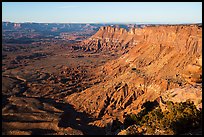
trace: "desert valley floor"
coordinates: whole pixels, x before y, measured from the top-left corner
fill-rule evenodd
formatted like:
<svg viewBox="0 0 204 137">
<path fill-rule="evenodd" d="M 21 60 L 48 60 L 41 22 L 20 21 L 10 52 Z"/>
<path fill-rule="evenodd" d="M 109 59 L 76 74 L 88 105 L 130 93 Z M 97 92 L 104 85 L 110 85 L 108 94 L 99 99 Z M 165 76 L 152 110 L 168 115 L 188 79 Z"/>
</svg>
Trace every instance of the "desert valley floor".
<svg viewBox="0 0 204 137">
<path fill-rule="evenodd" d="M 3 107 L 2 111 L 3 117 L 3 132 L 7 134 L 65 134 L 66 132 L 72 134 L 101 134 L 104 132 L 102 128 L 101 129 L 87 124 L 95 119 L 83 112 L 77 110 L 65 100 L 65 97 L 73 93 L 79 92 L 101 81 L 102 77 L 97 76 L 95 72 L 95 68 L 116 57 L 107 54 L 90 53 L 86 53 L 82 51 L 76 51 L 68 49 L 58 45 L 49 46 L 45 46 L 42 48 L 32 48 L 32 50 L 25 46 L 29 52 L 23 51 L 25 50 L 13 44 L 18 49 L 14 54 L 9 52 L 3 62 L 5 63 L 5 67 L 14 67 L 12 68 L 3 70 L 2 80 L 3 88 Z M 10 63 L 15 61 L 10 58 L 16 58 L 20 62 L 19 65 Z M 66 115 L 66 119 L 59 117 L 62 115 Z M 35 56 L 35 52 L 43 56 Z M 9 45 L 8 48 L 12 49 L 12 45 Z"/>
</svg>

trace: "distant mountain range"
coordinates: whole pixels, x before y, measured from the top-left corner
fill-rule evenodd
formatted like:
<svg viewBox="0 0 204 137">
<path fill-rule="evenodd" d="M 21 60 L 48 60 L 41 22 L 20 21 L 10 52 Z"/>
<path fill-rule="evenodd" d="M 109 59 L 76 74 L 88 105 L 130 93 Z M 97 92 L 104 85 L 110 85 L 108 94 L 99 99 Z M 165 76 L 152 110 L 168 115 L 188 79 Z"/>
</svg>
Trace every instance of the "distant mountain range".
<svg viewBox="0 0 204 137">
<path fill-rule="evenodd" d="M 127 30 L 134 27 L 142 27 L 142 25 L 130 24 L 102 24 L 104 23 L 99 24 L 79 23 L 32 23 L 30 22 L 24 23 L 4 22 L 2 22 L 3 37 L 3 42 L 10 43 L 22 43 L 24 41 L 29 42 L 27 41 L 31 42 L 35 39 L 36 41 L 37 39 L 39 40 L 43 38 L 52 38 L 59 37 L 61 34 L 66 33 L 77 33 L 78 35 L 89 36 L 87 35 L 92 35 L 98 31 L 101 26 L 109 26 L 114 27 L 123 28 Z"/>
<path fill-rule="evenodd" d="M 103 26 L 103 24 L 69 24 L 53 23 L 18 23 L 6 22 L 2 22 L 2 26 L 3 30 L 22 30 L 39 31 L 37 32 L 45 31 L 58 32 L 77 31 L 92 30 L 96 30 L 101 26 Z"/>
<path fill-rule="evenodd" d="M 24 30 L 42 32 L 48 31 L 53 32 L 65 32 L 80 31 L 93 30 L 97 31 L 101 26 L 113 26 L 128 29 L 135 27 L 139 27 L 149 25 L 160 25 L 164 24 L 169 25 L 166 23 L 90 23 L 92 24 L 88 23 L 34 23 L 30 22 L 26 23 L 22 23 L 6 22 L 2 22 L 2 29 L 5 30 Z M 201 23 L 195 23 L 201 25 L 203 24 Z M 176 25 L 178 25 L 177 23 Z"/>
</svg>

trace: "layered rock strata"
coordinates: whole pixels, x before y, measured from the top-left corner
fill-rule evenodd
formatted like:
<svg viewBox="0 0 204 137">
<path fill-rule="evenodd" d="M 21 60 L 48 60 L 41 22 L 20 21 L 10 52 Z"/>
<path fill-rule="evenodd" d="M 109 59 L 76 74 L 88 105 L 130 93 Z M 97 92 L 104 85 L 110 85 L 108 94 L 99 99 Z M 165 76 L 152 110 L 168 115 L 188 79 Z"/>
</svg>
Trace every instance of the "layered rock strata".
<svg viewBox="0 0 204 137">
<path fill-rule="evenodd" d="M 201 84 L 202 80 L 202 27 L 194 25 L 177 25 L 173 26 L 163 26 L 147 27 L 140 29 L 136 28 L 126 31 L 125 29 L 108 27 L 101 27 L 99 31 L 84 43 L 89 43 L 86 48 L 98 51 L 102 50 L 123 49 L 127 44 L 130 51 L 119 58 L 113 61 L 108 62 L 103 66 L 97 69 L 96 72 L 102 75 L 106 75 L 102 82 L 91 87 L 79 93 L 73 94 L 67 97 L 67 101 L 75 106 L 77 109 L 85 111 L 93 116 L 102 118 L 103 122 L 99 121 L 94 123 L 97 125 L 104 126 L 104 125 L 110 117 L 116 117 L 123 121 L 126 114 L 131 113 L 138 113 L 143 103 L 149 100 L 154 100 L 168 91 L 174 92 L 178 92 L 179 88 L 183 92 L 185 88 L 192 93 L 196 92 L 196 98 L 200 98 L 202 94 Z M 182 100 L 192 99 L 191 96 L 184 96 Z M 203 103 L 198 101 L 197 106 Z M 110 46 L 111 42 L 114 46 Z"/>
</svg>

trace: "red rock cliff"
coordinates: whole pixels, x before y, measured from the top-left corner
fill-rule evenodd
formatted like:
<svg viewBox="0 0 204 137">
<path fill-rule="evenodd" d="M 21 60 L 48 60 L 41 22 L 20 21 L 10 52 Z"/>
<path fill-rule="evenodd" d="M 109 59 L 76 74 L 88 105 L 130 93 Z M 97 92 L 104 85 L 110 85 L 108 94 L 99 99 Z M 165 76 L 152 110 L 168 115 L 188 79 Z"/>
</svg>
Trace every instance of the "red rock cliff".
<svg viewBox="0 0 204 137">
<path fill-rule="evenodd" d="M 128 33 L 125 29 L 121 29 L 109 27 L 101 27 L 99 31 L 88 40 L 85 42 L 93 44 L 89 47 L 95 48 L 95 50 L 113 48 L 106 43 L 112 43 L 113 46 L 122 46 L 127 45 L 130 51 L 119 58 L 113 61 L 107 63 L 96 71 L 96 73 L 101 72 L 102 75 L 106 75 L 102 82 L 94 86 L 83 91 L 83 92 L 70 95 L 67 99 L 78 107 L 78 108 L 83 110 L 98 117 L 102 117 L 106 119 L 109 117 L 117 117 L 123 120 L 123 115 L 126 113 L 137 113 L 140 109 L 141 105 L 148 100 L 153 100 L 164 94 L 166 94 L 181 91 L 181 95 L 183 96 L 183 100 L 192 97 L 187 94 L 186 89 L 188 89 L 189 93 L 196 93 L 193 99 L 199 102 L 202 97 L 202 93 L 201 88 L 193 87 L 191 85 L 201 84 L 202 78 L 202 28 L 195 25 L 181 25 L 177 26 L 166 26 L 146 27 L 142 29 L 131 29 Z M 97 41 L 102 43 L 100 47 L 92 41 Z"/>
<path fill-rule="evenodd" d="M 158 44 L 165 46 L 173 47 L 177 47 L 177 50 L 184 52 L 189 49 L 190 49 L 191 52 L 196 52 L 195 50 L 201 51 L 201 46 L 200 48 L 199 44 L 194 43 L 195 39 L 199 37 L 199 34 L 201 38 L 201 33 L 202 29 L 199 29 L 196 25 L 188 26 L 178 25 L 180 26 L 166 26 L 150 27 L 146 27 L 142 29 L 138 28 L 133 28 L 128 31 L 126 29 L 122 28 L 114 28 L 109 26 L 105 27 L 101 27 L 96 34 L 91 37 L 87 40 L 86 40 L 82 43 L 82 47 L 86 50 L 103 51 L 118 50 L 118 51 L 122 50 L 126 51 L 128 47 L 133 47 L 138 44 L 141 43 Z M 199 39 L 197 42 L 200 43 Z M 199 46 L 194 46 L 194 45 L 198 45 Z"/>
</svg>

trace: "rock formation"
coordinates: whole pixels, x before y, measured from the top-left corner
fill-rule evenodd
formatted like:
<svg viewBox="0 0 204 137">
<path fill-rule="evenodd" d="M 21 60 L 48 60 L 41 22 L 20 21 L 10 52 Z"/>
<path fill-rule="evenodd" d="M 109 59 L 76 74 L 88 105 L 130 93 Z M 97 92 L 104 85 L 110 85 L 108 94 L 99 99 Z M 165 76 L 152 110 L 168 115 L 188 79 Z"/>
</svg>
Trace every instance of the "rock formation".
<svg viewBox="0 0 204 137">
<path fill-rule="evenodd" d="M 100 28 L 98 32 L 88 39 L 84 41 L 81 43 L 81 47 L 86 51 L 96 51 L 94 52 L 101 51 L 110 51 L 112 50 L 121 52 L 122 51 L 127 51 L 127 48 L 130 47 L 131 47 L 130 44 L 132 36 L 132 33 L 127 31 L 126 29 L 122 28 L 115 28 L 108 26 L 104 27 L 104 26 Z"/>
<path fill-rule="evenodd" d="M 87 51 L 92 50 L 97 52 L 102 51 L 119 50 L 124 52 L 129 50 L 130 51 L 114 61 L 107 62 L 104 66 L 100 67 L 96 70 L 97 74 L 106 76 L 101 83 L 95 85 L 79 93 L 77 93 L 67 96 L 67 101 L 75 106 L 76 109 L 82 110 L 96 117 L 99 117 L 105 120 L 109 117 L 116 117 L 123 122 L 125 114 L 132 113 L 138 113 L 143 103 L 149 100 L 154 100 L 169 90 L 177 92 L 179 88 L 185 93 L 186 87 L 194 86 L 194 88 L 189 88 L 194 92 L 198 93 L 199 99 L 202 95 L 201 88 L 196 88 L 195 86 L 201 86 L 202 76 L 202 27 L 195 25 L 166 25 L 162 26 L 153 26 L 141 28 L 133 28 L 128 31 L 122 28 L 105 27 L 101 27 L 97 33 L 87 40 L 83 42 L 82 47 Z M 100 122 L 96 122 L 93 124 L 102 124 L 101 120 Z M 189 96 L 185 96 L 185 99 L 192 98 Z"/>
</svg>

